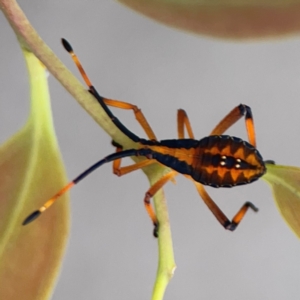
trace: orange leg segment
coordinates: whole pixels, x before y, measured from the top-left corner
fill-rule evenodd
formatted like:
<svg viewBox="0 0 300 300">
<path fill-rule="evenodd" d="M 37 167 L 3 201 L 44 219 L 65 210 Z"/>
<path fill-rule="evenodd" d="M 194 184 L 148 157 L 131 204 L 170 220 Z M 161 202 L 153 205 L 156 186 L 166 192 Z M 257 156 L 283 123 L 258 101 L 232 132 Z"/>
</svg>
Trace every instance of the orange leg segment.
<svg viewBox="0 0 300 300">
<path fill-rule="evenodd" d="M 152 221 L 154 226 L 154 230 L 153 233 L 154 237 L 158 237 L 158 230 L 159 224 L 155 213 L 153 209 L 150 201 L 151 199 L 156 193 L 159 190 L 169 181 L 173 179 L 173 177 L 177 175 L 177 171 L 170 171 L 159 179 L 155 184 L 151 186 L 149 190 L 146 193 L 144 199 L 144 204 L 147 212 Z"/>
<path fill-rule="evenodd" d="M 148 166 L 152 164 L 157 163 L 156 160 L 143 160 L 141 161 L 128 166 L 122 167 L 120 167 L 121 160 L 120 160 L 113 162 L 113 173 L 119 177 L 134 171 Z"/>
<path fill-rule="evenodd" d="M 236 107 L 225 116 L 213 130 L 210 135 L 219 135 L 223 134 L 226 130 L 239 120 L 241 117 L 245 116 L 245 123 L 249 142 L 252 146 L 256 147 L 256 139 L 254 125 L 253 117 L 252 115 L 251 108 L 243 104 L 240 104 L 240 105 Z"/>
<path fill-rule="evenodd" d="M 132 109 L 138 122 L 144 130 L 147 136 L 150 140 L 156 140 L 156 137 L 153 131 L 141 110 L 136 106 L 132 104 L 116 100 L 108 99 L 104 98 L 104 101 L 106 105 L 122 109 L 126 109 L 127 110 Z M 144 160 L 138 163 L 136 163 L 132 165 L 124 167 L 121 167 L 121 159 L 118 159 L 113 162 L 113 173 L 117 175 L 117 176 L 121 176 L 129 173 L 138 169 L 145 167 L 154 163 L 155 163 L 155 160 Z M 116 152 L 122 151 L 123 150 L 122 146 L 117 144 L 118 143 L 113 142 L 113 145 L 116 146 Z"/>
<path fill-rule="evenodd" d="M 190 122 L 186 112 L 182 109 L 179 109 L 177 113 L 177 125 L 178 137 L 179 139 L 183 139 L 185 134 L 184 133 L 184 128 L 185 126 L 188 133 L 188 136 L 192 139 L 196 138 L 194 136 Z"/>
<path fill-rule="evenodd" d="M 241 221 L 249 208 L 256 212 L 259 210 L 250 202 L 246 202 L 240 209 L 231 221 L 230 221 L 222 211 L 215 203 L 206 191 L 203 185 L 197 182 L 194 182 L 198 192 L 203 200 L 207 206 L 211 211 L 222 226 L 226 229 L 231 230 L 229 231 L 234 231 Z"/>
<path fill-rule="evenodd" d="M 137 120 L 141 126 L 144 130 L 150 140 L 157 140 L 157 139 L 153 131 L 145 117 L 141 110 L 135 105 L 125 102 L 117 100 L 108 99 L 104 98 L 104 103 L 109 106 L 127 110 L 133 110 L 134 113 Z"/>
</svg>

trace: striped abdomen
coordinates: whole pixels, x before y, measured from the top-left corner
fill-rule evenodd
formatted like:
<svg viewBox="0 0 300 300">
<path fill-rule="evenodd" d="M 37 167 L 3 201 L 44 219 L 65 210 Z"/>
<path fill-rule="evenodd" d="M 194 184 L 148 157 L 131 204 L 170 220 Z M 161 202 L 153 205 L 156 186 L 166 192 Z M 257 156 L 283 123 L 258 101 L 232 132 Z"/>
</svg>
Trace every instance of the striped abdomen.
<svg viewBox="0 0 300 300">
<path fill-rule="evenodd" d="M 249 183 L 256 180 L 264 174 L 266 170 L 262 157 L 257 150 L 247 142 L 235 137 L 223 135 L 221 136 L 209 136 L 198 141 L 190 139 L 172 140 L 166 140 L 159 142 L 142 142 L 145 148 L 151 149 L 152 157 L 162 164 L 171 168 L 183 174 L 190 175 L 194 180 L 206 185 L 217 187 L 230 187 Z"/>
</svg>

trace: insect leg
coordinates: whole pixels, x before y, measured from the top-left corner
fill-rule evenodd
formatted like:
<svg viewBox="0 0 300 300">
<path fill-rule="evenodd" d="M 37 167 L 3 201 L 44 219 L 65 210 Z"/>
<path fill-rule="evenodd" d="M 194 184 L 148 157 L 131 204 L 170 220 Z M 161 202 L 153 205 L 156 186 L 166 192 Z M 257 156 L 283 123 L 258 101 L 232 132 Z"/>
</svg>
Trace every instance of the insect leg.
<svg viewBox="0 0 300 300">
<path fill-rule="evenodd" d="M 117 100 L 103 98 L 106 105 L 113 107 L 114 107 L 127 110 L 132 110 L 134 113 L 135 117 L 147 135 L 147 137 L 151 140 L 157 140 L 157 139 L 151 127 L 145 117 L 140 108 L 139 108 L 135 105 L 125 102 Z"/>
<path fill-rule="evenodd" d="M 182 109 L 179 109 L 177 113 L 177 125 L 178 137 L 179 139 L 183 139 L 185 134 L 184 133 L 184 128 L 185 126 L 188 133 L 188 136 L 192 139 L 196 138 L 194 136 L 190 122 L 186 112 Z"/>
<path fill-rule="evenodd" d="M 108 99 L 104 99 L 104 101 L 107 105 L 123 109 L 132 109 L 138 122 L 144 130 L 147 136 L 150 140 L 157 140 L 157 139 L 152 129 L 141 110 L 136 106 L 129 103 L 124 102 L 116 100 Z M 155 160 L 145 160 L 126 167 L 121 167 L 121 159 L 120 159 L 113 161 L 113 173 L 119 176 L 121 176 L 138 169 L 142 168 L 151 164 L 155 163 Z M 112 143 L 116 148 L 116 152 L 122 151 L 123 147 L 117 143 L 113 141 Z"/>
<path fill-rule="evenodd" d="M 150 165 L 156 163 L 156 160 L 152 159 L 145 159 L 143 160 L 128 166 L 122 167 L 121 166 L 121 159 L 118 159 L 113 162 L 113 173 L 119 177 L 134 171 L 145 167 Z M 122 148 L 117 147 L 116 153 L 117 152 L 121 152 L 122 150 Z"/>
<path fill-rule="evenodd" d="M 153 223 L 154 227 L 153 233 L 154 237 L 158 237 L 159 224 L 155 213 L 151 204 L 151 199 L 156 193 L 159 190 L 169 181 L 173 179 L 174 176 L 176 176 L 177 172 L 172 170 L 163 176 L 153 185 L 150 188 L 146 193 L 144 199 L 144 204 L 147 212 Z"/>
<path fill-rule="evenodd" d="M 246 105 L 242 104 L 240 104 L 227 114 L 217 125 L 212 131 L 210 135 L 219 135 L 223 134 L 226 130 L 239 120 L 241 117 L 245 116 L 245 123 L 249 142 L 252 146 L 256 147 L 256 141 L 254 124 L 252 112 L 250 107 Z"/>
<path fill-rule="evenodd" d="M 222 211 L 215 203 L 212 199 L 208 194 L 202 184 L 195 182 L 195 185 L 201 197 L 204 201 L 207 206 L 211 211 L 222 226 L 226 229 L 232 231 L 234 231 L 239 224 L 249 208 L 256 212 L 259 210 L 251 203 L 247 201 L 240 209 L 231 221 L 230 221 Z"/>
</svg>

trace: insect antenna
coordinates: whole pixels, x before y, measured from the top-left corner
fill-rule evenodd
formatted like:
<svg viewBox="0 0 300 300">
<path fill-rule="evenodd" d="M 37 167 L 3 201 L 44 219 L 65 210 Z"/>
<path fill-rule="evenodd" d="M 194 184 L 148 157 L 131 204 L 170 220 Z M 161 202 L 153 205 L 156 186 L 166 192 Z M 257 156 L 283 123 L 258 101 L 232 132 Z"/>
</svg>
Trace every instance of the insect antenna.
<svg viewBox="0 0 300 300">
<path fill-rule="evenodd" d="M 64 47 L 66 51 L 70 54 L 72 59 L 77 67 L 82 77 L 89 89 L 89 91 L 96 99 L 106 113 L 112 121 L 117 127 L 122 132 L 128 137 L 135 142 L 137 142 L 141 141 L 141 139 L 124 126 L 114 115 L 105 103 L 105 98 L 101 96 L 93 85 L 86 73 L 82 65 L 69 42 L 66 39 L 62 38 L 61 40 Z"/>
<path fill-rule="evenodd" d="M 45 202 L 43 206 L 42 206 L 37 210 L 32 213 L 23 221 L 22 225 L 26 225 L 31 222 L 35 220 L 38 217 L 45 211 L 60 197 L 91 173 L 104 164 L 115 160 L 121 158 L 130 156 L 134 156 L 143 155 L 139 150 L 135 149 L 128 149 L 130 150 L 126 150 L 114 153 L 100 160 L 91 166 L 66 185 L 51 198 Z"/>
</svg>

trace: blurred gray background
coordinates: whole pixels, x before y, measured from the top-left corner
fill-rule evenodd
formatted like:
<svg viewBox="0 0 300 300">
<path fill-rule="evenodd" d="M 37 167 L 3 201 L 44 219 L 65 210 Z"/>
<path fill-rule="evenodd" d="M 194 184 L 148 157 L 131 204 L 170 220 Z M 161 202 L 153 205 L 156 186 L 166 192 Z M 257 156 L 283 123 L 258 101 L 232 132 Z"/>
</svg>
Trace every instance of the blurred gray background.
<svg viewBox="0 0 300 300">
<path fill-rule="evenodd" d="M 278 41 L 274 40 L 240 43 L 219 40 L 192 35 L 163 26 L 141 16 L 114 1 L 54 1 L 26 0 L 19 3 L 41 36 L 73 72 L 78 74 L 71 60 L 60 44 L 60 38 L 65 37 L 72 43 L 94 84 L 104 96 L 130 102 L 141 107 L 159 139 L 176 138 L 176 110 L 183 107 L 188 113 L 196 135 L 200 138 L 208 134 L 218 121 L 235 106 L 242 102 L 252 107 L 255 120 L 258 148 L 265 159 L 273 159 L 280 164 L 300 166 L 299 112 L 300 108 L 300 36 Z M 244 300 L 263 299 L 299 299 L 300 289 L 300 243 L 284 222 L 277 211 L 268 186 L 261 180 L 251 185 L 229 189 L 207 189 L 230 219 L 245 201 L 253 201 L 261 210 L 256 214 L 249 212 L 236 232 L 226 232 L 217 222 L 199 197 L 191 182 L 179 175 L 176 185 L 168 184 L 165 189 L 168 202 L 177 269 L 165 295 L 165 300 L 200 299 Z M 157 266 L 157 242 L 152 236 L 152 225 L 143 207 L 143 196 L 149 185 L 146 178 L 140 171 L 117 179 L 111 172 L 111 165 L 105 165 L 71 191 L 72 230 L 60 277 L 53 295 L 53 300 L 70 299 L 150 299 Z M 91 164 L 114 151 L 106 134 L 54 79 L 49 78 L 56 131 L 69 178 L 73 178 Z M 28 113 L 28 85 L 25 65 L 15 37 L 4 17 L 0 15 L 1 54 L 0 59 L 0 140 L 4 141 L 23 125 Z M 130 112 L 115 110 L 115 114 L 133 131 L 144 137 L 143 132 Z M 228 133 L 246 139 L 244 121 L 240 121 Z"/>
</svg>

